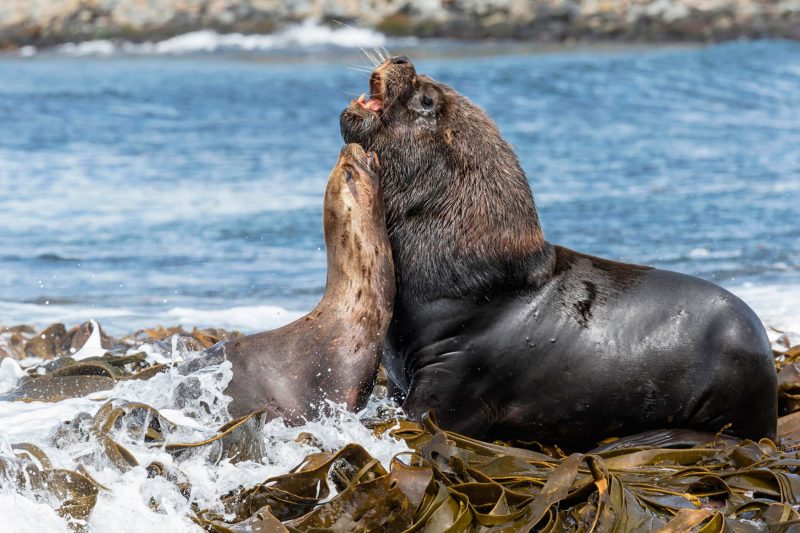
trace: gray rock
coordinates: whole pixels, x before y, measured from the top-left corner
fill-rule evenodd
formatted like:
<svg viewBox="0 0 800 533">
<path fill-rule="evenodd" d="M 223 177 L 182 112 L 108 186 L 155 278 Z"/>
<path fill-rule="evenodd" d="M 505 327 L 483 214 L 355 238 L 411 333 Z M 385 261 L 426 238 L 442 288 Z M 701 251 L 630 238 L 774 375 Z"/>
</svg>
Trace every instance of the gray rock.
<svg viewBox="0 0 800 533">
<path fill-rule="evenodd" d="M 247 33 L 271 32 L 308 19 L 324 23 L 338 21 L 364 27 L 378 28 L 391 33 L 430 36 L 478 38 L 482 37 L 521 38 L 543 41 L 557 41 L 569 39 L 704 40 L 728 39 L 742 36 L 800 38 L 800 2 L 794 0 L 398 0 L 6 0 L 0 1 L 0 49 L 30 45 L 45 46 L 64 42 L 105 38 L 118 38 L 138 41 L 160 39 L 189 31 L 207 28 Z"/>
</svg>

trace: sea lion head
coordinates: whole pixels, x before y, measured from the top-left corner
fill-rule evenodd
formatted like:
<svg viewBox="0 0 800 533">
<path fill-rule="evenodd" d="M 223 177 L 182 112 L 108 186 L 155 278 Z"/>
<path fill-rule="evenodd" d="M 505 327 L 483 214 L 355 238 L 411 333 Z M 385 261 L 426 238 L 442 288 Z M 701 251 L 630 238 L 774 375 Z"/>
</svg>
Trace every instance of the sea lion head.
<svg viewBox="0 0 800 533">
<path fill-rule="evenodd" d="M 342 148 L 337 162 L 330 175 L 325 194 L 323 213 L 323 223 L 328 259 L 328 283 L 332 290 L 350 291 L 352 287 L 360 284 L 364 292 L 375 291 L 383 301 L 391 301 L 394 297 L 394 272 L 391 247 L 386 227 L 386 218 L 379 176 L 381 170 L 377 155 L 373 152 L 367 152 L 359 144 L 351 143 Z"/>
<path fill-rule="evenodd" d="M 372 71 L 369 82 L 370 98 L 354 99 L 339 117 L 342 134 L 345 142 L 357 142 L 381 156 L 381 182 L 399 287 L 406 293 L 420 298 L 486 296 L 503 287 L 515 287 L 531 281 L 536 260 L 545 245 L 529 184 L 512 148 L 502 137 L 494 122 L 476 105 L 450 87 L 418 72 L 407 56 L 395 56 L 384 61 Z"/>
<path fill-rule="evenodd" d="M 460 121 L 465 112 L 481 112 L 477 107 L 472 111 L 470 102 L 448 87 L 426 76 L 418 74 L 414 66 L 406 56 L 395 56 L 378 65 L 371 73 L 369 83 L 369 100 L 363 95 L 351 103 L 341 116 L 340 125 L 345 142 L 357 142 L 372 150 L 376 150 L 382 156 L 400 143 L 409 143 L 403 153 L 405 163 L 402 174 L 409 178 L 420 170 L 419 166 L 445 152 L 440 149 L 441 141 L 450 142 L 455 138 L 451 126 Z M 383 181 L 393 181 L 395 172 L 390 172 Z"/>
<path fill-rule="evenodd" d="M 373 152 L 367 152 L 359 144 L 351 143 L 342 148 L 337 162 L 330 175 L 326 189 L 324 204 L 324 223 L 326 240 L 329 232 L 334 232 L 340 235 L 385 229 L 385 214 L 379 177 L 380 167 L 377 155 Z"/>
</svg>

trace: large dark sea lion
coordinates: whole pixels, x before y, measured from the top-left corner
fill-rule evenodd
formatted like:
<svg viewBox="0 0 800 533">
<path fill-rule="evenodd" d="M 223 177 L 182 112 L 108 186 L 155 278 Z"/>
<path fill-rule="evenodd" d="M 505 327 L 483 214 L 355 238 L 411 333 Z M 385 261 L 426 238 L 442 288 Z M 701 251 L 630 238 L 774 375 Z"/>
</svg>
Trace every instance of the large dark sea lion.
<svg viewBox="0 0 800 533">
<path fill-rule="evenodd" d="M 386 60 L 371 73 L 369 100 L 358 98 L 340 116 L 343 138 L 377 152 L 382 164 L 381 180 L 396 271 L 397 291 L 393 318 L 387 337 L 384 365 L 393 384 L 405 394 L 404 408 L 413 417 L 432 410 L 444 427 L 476 437 L 536 439 L 586 449 L 602 438 L 661 428 L 683 428 L 716 432 L 722 430 L 746 438 L 776 437 L 776 378 L 765 330 L 751 309 L 739 299 L 716 285 L 686 275 L 589 256 L 547 242 L 543 236 L 529 184 L 512 149 L 483 111 L 451 88 L 417 72 L 408 58 L 400 56 Z"/>
<path fill-rule="evenodd" d="M 375 154 L 367 153 L 356 143 L 344 147 L 328 181 L 324 199 L 323 220 L 327 259 L 327 281 L 324 297 L 311 312 L 286 326 L 216 345 L 204 356 L 185 365 L 181 370 L 183 374 L 226 359 L 232 363 L 233 377 L 225 392 L 233 398 L 228 410 L 235 418 L 264 408 L 271 417 L 282 416 L 291 424 L 316 416 L 326 400 L 343 403 L 351 410 L 358 410 L 365 405 L 377 374 L 385 336 L 391 317 L 395 290 L 394 271 L 378 174 L 378 161 Z"/>
</svg>

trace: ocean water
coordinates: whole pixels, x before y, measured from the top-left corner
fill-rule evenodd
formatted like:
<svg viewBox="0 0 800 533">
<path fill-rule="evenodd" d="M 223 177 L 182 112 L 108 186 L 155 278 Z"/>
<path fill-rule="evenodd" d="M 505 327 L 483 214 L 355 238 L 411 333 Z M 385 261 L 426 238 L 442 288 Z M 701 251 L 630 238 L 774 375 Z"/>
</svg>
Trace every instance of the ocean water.
<svg viewBox="0 0 800 533">
<path fill-rule="evenodd" d="M 98 321 L 112 333 L 130 332 L 156 323 L 210 326 L 254 331 L 281 325 L 311 308 L 322 294 L 326 274 L 320 213 L 325 182 L 341 146 L 337 116 L 348 101 L 367 89 L 367 74 L 348 67 L 365 64 L 349 45 L 382 46 L 409 53 L 420 71 L 451 84 L 486 109 L 515 147 L 531 182 L 549 240 L 594 254 L 681 271 L 715 281 L 744 297 L 768 325 L 800 332 L 800 220 L 800 43 L 742 42 L 708 47 L 604 48 L 546 51 L 519 45 L 394 41 L 364 30 L 306 29 L 272 37 L 224 36 L 202 31 L 163 42 L 138 45 L 101 41 L 68 45 L 49 51 L 30 49 L 0 58 L 0 324 Z M 300 431 L 313 432 L 325 450 L 358 441 L 386 465 L 403 443 L 373 436 L 354 414 L 335 409 L 332 415 L 292 428 L 274 420 L 263 431 L 267 455 L 259 462 L 209 464 L 200 460 L 176 462 L 162 450 L 134 443 L 129 448 L 143 465 L 155 459 L 183 470 L 193 486 L 190 503 L 159 478 L 148 478 L 143 466 L 121 474 L 103 463 L 86 466 L 105 487 L 86 525 L 92 532 L 200 531 L 190 520 L 189 503 L 213 508 L 226 491 L 290 470 L 315 448 L 294 441 Z M 208 433 L 227 413 L 190 417 L 199 405 L 177 404 L 173 393 L 182 377 L 167 372 L 147 381 L 120 383 L 111 391 L 52 404 L 0 402 L 0 459 L 12 453 L 7 444 L 26 440 L 42 447 L 56 467 L 74 469 L 92 444 L 57 448 L 48 437 L 55 426 L 82 411 L 94 413 L 105 398 L 145 400 L 171 419 Z M 51 503 L 0 480 L 0 511 L 10 532 L 70 531 Z M 221 395 L 231 374 L 223 367 L 202 377 L 203 397 Z M 0 388 L 12 387 L 22 371 L 9 359 L 0 368 Z M 191 357 L 173 347 L 163 358 Z M 373 399 L 368 411 L 374 414 L 382 402 Z"/>
<path fill-rule="evenodd" d="M 337 116 L 350 99 L 367 90 L 367 75 L 348 66 L 369 64 L 347 49 L 284 44 L 278 53 L 248 53 L 244 43 L 234 53 L 208 35 L 183 39 L 195 47 L 156 46 L 126 54 L 120 46 L 96 56 L 86 44 L 79 58 L 69 47 L 24 58 L 6 55 L 0 65 L 0 324 L 98 319 L 114 333 L 160 323 L 235 327 L 248 331 L 271 327 L 311 308 L 322 294 L 326 274 L 320 212 L 325 182 L 341 145 Z M 420 71 L 450 84 L 486 109 L 515 148 L 530 179 L 548 240 L 594 254 L 681 271 L 715 281 L 748 298 L 766 319 L 783 326 L 800 291 L 800 224 L 796 213 L 800 191 L 800 44 L 784 42 L 740 42 L 699 48 L 583 49 L 561 52 L 488 55 L 483 47 L 453 43 L 392 43 L 370 33 L 351 38 L 411 53 Z M 787 311 L 780 316 L 772 311 L 783 304 Z"/>
</svg>

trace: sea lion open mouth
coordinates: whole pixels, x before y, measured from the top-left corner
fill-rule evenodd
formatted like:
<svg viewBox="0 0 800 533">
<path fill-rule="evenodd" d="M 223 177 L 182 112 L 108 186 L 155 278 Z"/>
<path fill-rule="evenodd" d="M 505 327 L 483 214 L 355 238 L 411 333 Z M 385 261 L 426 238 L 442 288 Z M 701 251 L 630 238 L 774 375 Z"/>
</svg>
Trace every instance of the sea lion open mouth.
<svg viewBox="0 0 800 533">
<path fill-rule="evenodd" d="M 370 92 L 370 97 L 367 101 L 365 94 L 360 95 L 354 102 L 363 108 L 375 113 L 380 113 L 383 109 L 383 95 L 382 78 L 379 73 L 375 72 L 371 76 L 369 84 Z"/>
<path fill-rule="evenodd" d="M 438 103 L 441 99 L 435 101 L 430 99 L 432 95 L 426 93 L 439 90 L 420 83 L 413 65 L 406 56 L 393 56 L 374 68 L 369 77 L 369 93 L 352 100 L 340 117 L 340 125 L 343 137 L 349 142 L 361 143 L 368 148 L 375 149 L 372 136 L 377 135 L 380 130 L 390 129 L 397 125 L 403 116 L 420 115 L 424 121 L 431 122 L 434 113 L 438 111 Z M 419 96 L 421 88 L 428 98 L 424 101 L 428 104 L 408 101 Z M 409 105 L 415 107 L 411 114 L 407 113 Z"/>
</svg>

